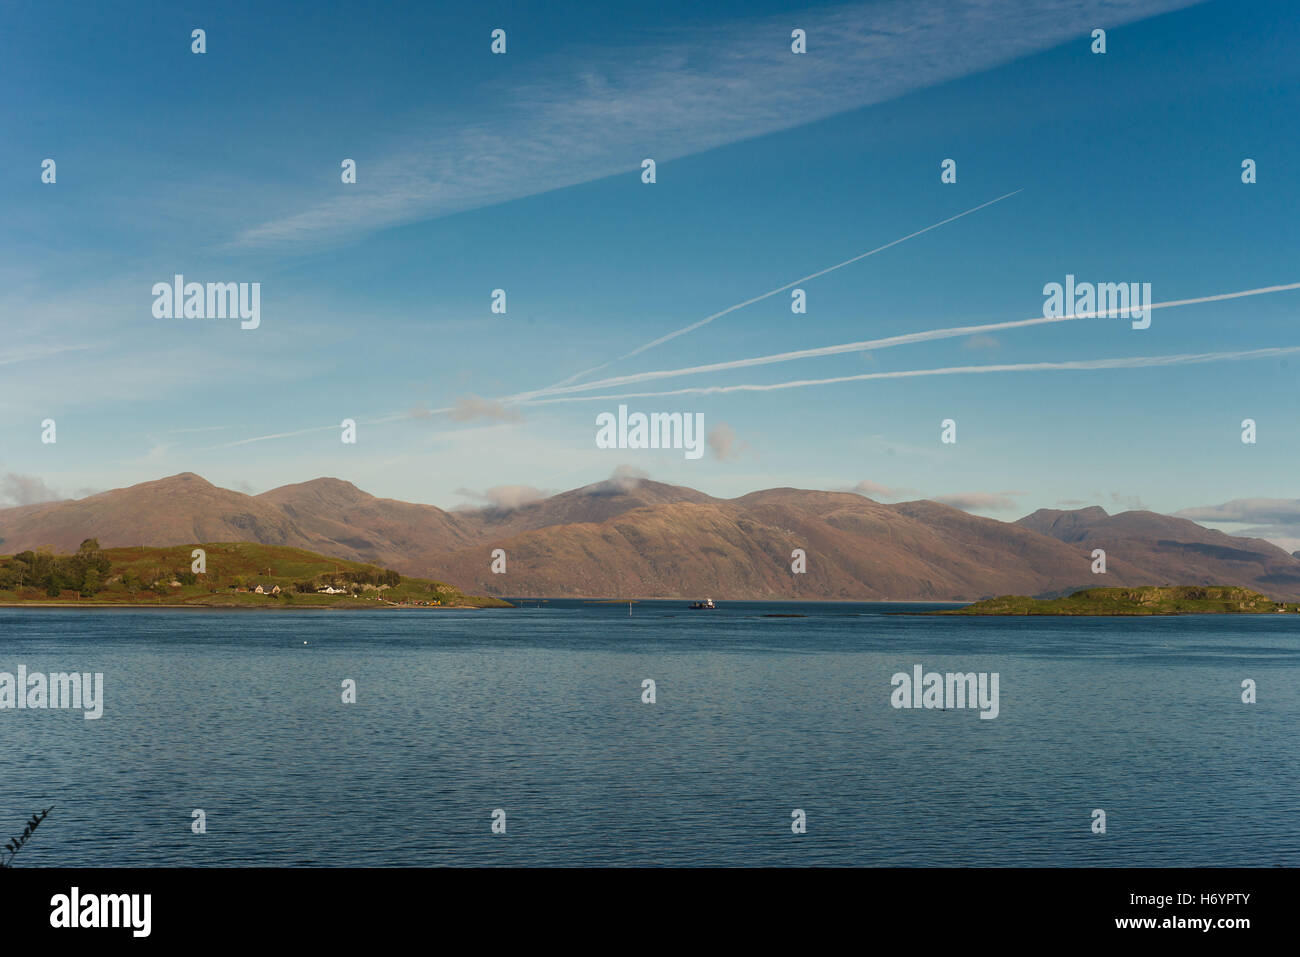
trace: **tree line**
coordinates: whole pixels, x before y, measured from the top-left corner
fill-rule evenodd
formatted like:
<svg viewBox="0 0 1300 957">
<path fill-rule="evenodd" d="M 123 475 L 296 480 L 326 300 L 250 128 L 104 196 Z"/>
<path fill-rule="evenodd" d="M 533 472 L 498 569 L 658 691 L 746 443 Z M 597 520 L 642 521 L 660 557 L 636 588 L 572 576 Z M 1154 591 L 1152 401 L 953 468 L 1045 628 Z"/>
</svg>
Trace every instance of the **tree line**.
<svg viewBox="0 0 1300 957">
<path fill-rule="evenodd" d="M 48 551 L 24 551 L 0 564 L 0 591 L 11 591 L 26 588 L 43 589 L 49 597 L 58 597 L 62 591 L 75 591 L 86 597 L 92 596 L 105 588 L 111 574 L 111 562 L 94 537 L 82 541 L 75 555 L 56 555 Z M 124 571 L 120 579 L 120 587 L 133 594 L 175 581 L 187 587 L 197 584 L 200 577 L 188 568 L 177 570 L 156 568 L 147 574 Z M 370 568 L 344 571 L 317 576 L 317 580 L 336 586 L 370 585 L 396 587 L 403 579 L 398 572 L 386 569 Z M 263 578 L 276 578 L 268 567 L 263 574 L 246 579 L 243 575 L 234 576 L 229 588 L 243 587 Z M 295 582 L 291 587 L 300 592 L 316 591 L 315 581 Z M 215 574 L 204 577 L 209 586 L 218 586 L 223 576 Z"/>
<path fill-rule="evenodd" d="M 83 541 L 75 555 L 61 556 L 46 552 L 24 551 L 14 556 L 4 567 L 0 567 L 0 590 L 12 590 L 26 587 L 43 588 L 49 597 L 56 597 L 64 590 L 75 590 L 84 595 L 92 595 L 100 590 L 111 569 L 111 563 L 101 550 L 97 539 L 91 538 Z"/>
</svg>

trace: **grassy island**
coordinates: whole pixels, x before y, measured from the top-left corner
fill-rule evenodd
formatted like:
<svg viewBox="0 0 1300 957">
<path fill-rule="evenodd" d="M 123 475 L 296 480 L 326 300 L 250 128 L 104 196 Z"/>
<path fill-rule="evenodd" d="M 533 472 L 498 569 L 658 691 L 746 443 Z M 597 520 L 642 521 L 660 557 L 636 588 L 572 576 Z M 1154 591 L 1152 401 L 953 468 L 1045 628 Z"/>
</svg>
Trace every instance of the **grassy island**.
<svg viewBox="0 0 1300 957">
<path fill-rule="evenodd" d="M 466 595 L 448 583 L 409 577 L 366 563 L 331 558 L 301 549 L 252 543 L 209 543 L 160 548 L 136 547 L 101 549 L 95 539 L 86 539 L 75 554 L 61 555 L 45 549 L 0 557 L 0 605 L 240 607 L 263 608 L 352 608 L 400 607 L 459 608 L 513 607 L 497 598 Z"/>
<path fill-rule="evenodd" d="M 1004 596 L 979 601 L 962 608 L 939 611 L 932 614 L 1023 616 L 1027 615 L 1098 616 L 1202 614 L 1257 614 L 1300 613 L 1300 603 L 1279 602 L 1252 590 L 1235 586 L 1147 586 L 1143 587 L 1111 587 L 1083 589 L 1063 598 L 1039 599 L 1022 596 Z"/>
</svg>

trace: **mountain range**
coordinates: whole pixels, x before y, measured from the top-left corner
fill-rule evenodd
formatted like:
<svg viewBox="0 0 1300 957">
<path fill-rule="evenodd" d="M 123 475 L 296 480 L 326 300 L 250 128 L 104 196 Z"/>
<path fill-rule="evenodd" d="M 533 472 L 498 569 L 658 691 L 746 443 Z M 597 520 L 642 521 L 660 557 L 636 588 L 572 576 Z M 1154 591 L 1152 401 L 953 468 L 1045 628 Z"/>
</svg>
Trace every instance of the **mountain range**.
<svg viewBox="0 0 1300 957">
<path fill-rule="evenodd" d="M 1011 523 L 976 516 L 929 500 L 884 504 L 855 493 L 776 488 L 727 499 L 646 479 L 614 478 L 512 508 L 454 510 L 379 498 L 337 478 L 321 478 L 252 495 L 217 487 L 191 472 L 87 497 L 0 509 L 0 553 L 47 547 L 68 552 L 92 536 L 105 548 L 233 541 L 292 546 L 448 582 L 471 594 L 529 597 L 687 597 L 876 600 L 972 600 L 1008 594 L 1050 597 L 1097 585 L 1240 585 L 1280 599 L 1300 599 L 1300 559 L 1264 540 L 1230 536 L 1183 519 L 1140 510 L 1111 515 L 1100 507 L 1039 511 Z M 1106 575 L 1092 574 L 1094 548 L 1106 550 Z M 806 553 L 806 573 L 792 574 L 792 551 Z M 505 550 L 505 574 L 491 572 L 494 549 Z"/>
</svg>

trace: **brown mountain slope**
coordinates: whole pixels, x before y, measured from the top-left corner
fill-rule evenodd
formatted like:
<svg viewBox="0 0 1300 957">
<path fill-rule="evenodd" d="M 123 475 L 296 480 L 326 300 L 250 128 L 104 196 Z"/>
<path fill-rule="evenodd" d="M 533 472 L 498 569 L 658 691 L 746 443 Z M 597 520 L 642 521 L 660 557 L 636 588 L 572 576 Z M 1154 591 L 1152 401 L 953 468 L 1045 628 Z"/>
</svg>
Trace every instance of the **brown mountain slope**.
<svg viewBox="0 0 1300 957">
<path fill-rule="evenodd" d="M 375 563 L 403 571 L 449 550 L 481 539 L 476 523 L 432 506 L 377 498 L 340 479 L 326 478 L 277 488 L 254 497 L 259 504 L 273 508 L 296 527 L 310 544 L 303 546 L 320 553 Z"/>
<path fill-rule="evenodd" d="M 10 553 L 47 546 L 63 552 L 73 551 L 88 537 L 98 538 L 102 547 L 165 546 L 195 542 L 255 541 L 264 544 L 309 547 L 306 537 L 277 509 L 250 496 L 217 487 L 191 472 L 79 499 L 0 510 L 0 551 Z"/>
<path fill-rule="evenodd" d="M 1233 536 L 1203 527 L 1189 520 L 1136 509 L 1112 516 L 1099 507 L 1067 511 L 1041 509 L 1019 520 L 1016 524 L 1088 549 L 1105 548 L 1108 564 L 1117 558 L 1133 563 L 1159 579 L 1146 584 L 1249 584 L 1268 594 L 1291 597 L 1300 592 L 1300 565 L 1293 555 L 1265 540 Z"/>
<path fill-rule="evenodd" d="M 480 539 L 497 538 L 544 527 L 584 522 L 602 522 L 634 509 L 681 502 L 700 503 L 720 501 L 693 489 L 643 479 L 627 478 L 614 478 L 558 494 L 514 509 L 483 509 L 459 511 L 452 513 L 477 528 Z"/>
<path fill-rule="evenodd" d="M 707 504 L 681 503 L 631 511 L 608 521 L 544 528 L 453 553 L 424 571 L 472 585 L 478 592 L 503 595 L 679 597 L 693 595 L 838 599 L 967 599 L 1000 594 L 1056 594 L 1095 584 L 1087 552 L 1036 533 L 929 502 L 889 507 L 853 494 L 782 490 Z M 1106 580 L 1115 584 L 1138 584 L 1147 576 L 1128 562 L 1113 563 Z M 507 555 L 506 575 L 491 574 L 489 549 L 500 547 Z M 791 552 L 797 547 L 806 551 L 808 571 L 798 575 L 791 572 Z"/>
<path fill-rule="evenodd" d="M 339 479 L 318 479 L 251 496 L 215 487 L 191 472 L 82 499 L 0 510 L 0 551 L 10 553 L 48 545 L 70 552 L 86 537 L 97 537 L 103 547 L 239 540 L 298 547 L 447 581 L 470 593 L 531 596 L 650 597 L 788 597 L 854 599 L 973 599 L 1000 594 L 1059 595 L 1083 587 L 1177 583 L 1243 585 L 1279 598 L 1300 598 L 1300 560 L 1263 541 L 1230 537 L 1184 520 L 1142 511 L 1110 517 L 1101 509 L 1038 512 L 1013 524 L 982 518 L 926 500 L 886 506 L 855 494 L 780 488 L 722 501 L 688 488 L 622 478 L 573 490 L 517 509 L 446 512 L 435 507 L 377 498 Z M 1107 548 L 1108 572 L 1104 579 L 1089 572 L 1092 547 Z M 507 550 L 507 574 L 490 574 L 491 549 Z M 791 552 L 798 547 L 807 553 L 807 574 L 791 574 Z"/>
</svg>

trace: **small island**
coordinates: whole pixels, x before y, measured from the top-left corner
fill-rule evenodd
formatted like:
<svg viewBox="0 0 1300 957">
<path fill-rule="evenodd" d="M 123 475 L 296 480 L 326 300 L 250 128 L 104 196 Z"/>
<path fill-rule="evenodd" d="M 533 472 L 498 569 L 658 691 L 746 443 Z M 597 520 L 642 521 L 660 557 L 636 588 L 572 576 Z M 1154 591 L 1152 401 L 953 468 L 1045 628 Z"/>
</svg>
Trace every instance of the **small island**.
<svg viewBox="0 0 1300 957">
<path fill-rule="evenodd" d="M 1141 587 L 1108 587 L 1084 589 L 1063 597 L 1040 599 L 1023 596 L 1004 596 L 983 600 L 961 608 L 930 612 L 939 615 L 1026 616 L 1031 615 L 1074 616 L 1129 616 L 1203 614 L 1261 614 L 1300 613 L 1300 603 L 1279 602 L 1255 591 L 1237 586 L 1145 586 Z"/>
<path fill-rule="evenodd" d="M 85 539 L 75 554 L 62 555 L 44 549 L 0 557 L 0 606 L 142 607 L 241 608 L 285 609 L 464 608 L 514 607 L 498 598 L 467 595 L 447 583 L 411 577 L 374 565 L 328 557 L 298 548 L 237 542 L 186 545 L 167 548 L 131 547 L 101 549 L 96 539 Z"/>
</svg>

